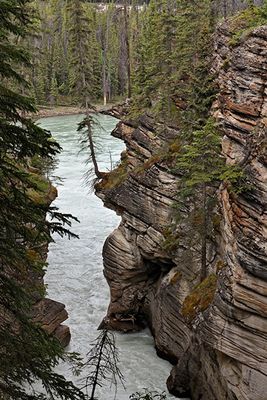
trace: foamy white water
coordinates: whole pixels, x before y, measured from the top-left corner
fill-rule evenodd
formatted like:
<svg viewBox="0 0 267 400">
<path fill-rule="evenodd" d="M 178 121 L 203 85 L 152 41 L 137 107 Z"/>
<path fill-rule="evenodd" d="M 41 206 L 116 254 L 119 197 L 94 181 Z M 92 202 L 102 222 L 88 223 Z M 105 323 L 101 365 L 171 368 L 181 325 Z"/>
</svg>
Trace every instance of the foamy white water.
<svg viewBox="0 0 267 400">
<path fill-rule="evenodd" d="M 98 335 L 97 327 L 105 315 L 109 300 L 109 291 L 108 286 L 103 276 L 102 251 L 104 240 L 120 222 L 120 218 L 113 211 L 106 209 L 98 198 L 85 187 L 83 178 L 86 168 L 85 164 L 86 154 L 79 154 L 80 148 L 76 131 L 77 124 L 83 117 L 75 115 L 71 116 L 44 118 L 38 121 L 43 128 L 50 130 L 63 149 L 58 158 L 59 163 L 52 174 L 63 179 L 62 185 L 57 186 L 59 194 L 54 204 L 59 208 L 60 212 L 73 214 L 79 219 L 81 223 L 74 223 L 71 230 L 80 236 L 79 240 L 74 239 L 70 241 L 66 238 L 55 237 L 56 242 L 50 245 L 48 258 L 49 266 L 45 279 L 48 289 L 49 297 L 65 304 L 69 314 L 68 324 L 71 330 L 72 338 L 68 351 L 79 352 L 84 357 L 90 348 L 90 344 Z M 144 388 L 162 391 L 166 390 L 165 382 L 172 366 L 167 362 L 158 358 L 155 352 L 152 338 L 148 330 L 143 332 L 125 335 L 117 334 L 117 344 L 120 354 L 120 368 L 125 378 L 126 390 L 118 386 L 117 400 L 128 400 L 130 394 Z M 110 167 L 110 156 L 114 162 L 119 160 L 121 152 L 124 148 L 124 143 L 112 137 L 110 133 L 118 121 L 110 116 L 98 116 L 101 125 L 95 128 L 94 137 L 99 149 L 98 159 L 101 170 L 107 171 Z M 97 395 L 100 400 L 113 399 L 114 395 L 108 385 L 99 390 Z M 67 365 L 63 365 L 59 369 L 67 378 L 73 379 Z M 169 393 L 167 399 L 175 399 Z M 74 379 L 79 385 L 79 378 Z"/>
</svg>

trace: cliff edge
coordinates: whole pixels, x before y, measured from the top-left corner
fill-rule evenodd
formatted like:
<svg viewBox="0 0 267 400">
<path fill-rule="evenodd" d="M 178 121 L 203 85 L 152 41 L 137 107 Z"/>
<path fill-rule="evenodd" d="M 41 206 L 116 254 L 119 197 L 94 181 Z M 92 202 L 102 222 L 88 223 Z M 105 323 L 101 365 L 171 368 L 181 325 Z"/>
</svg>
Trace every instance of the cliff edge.
<svg viewBox="0 0 267 400">
<path fill-rule="evenodd" d="M 107 239 L 103 251 L 105 275 L 111 289 L 111 299 L 107 315 L 103 323 L 110 328 L 128 331 L 141 329 L 147 322 L 153 333 L 158 354 L 175 364 L 167 383 L 169 390 L 179 396 L 191 395 L 192 399 L 215 400 L 266 400 L 267 384 L 267 304 L 266 300 L 267 288 L 267 156 L 267 26 L 260 27 L 247 34 L 236 44 L 231 43 L 232 34 L 224 24 L 218 28 L 215 40 L 215 55 L 213 67 L 218 77 L 219 93 L 211 111 L 219 124 L 222 137 L 222 149 L 228 163 L 242 166 L 249 183 L 249 190 L 237 194 L 222 184 L 218 194 L 219 199 L 216 243 L 211 243 L 208 252 L 209 268 L 207 278 L 199 285 L 200 258 L 188 256 L 187 243 L 181 240 L 173 247 L 168 244 L 171 240 L 169 229 L 175 218 L 173 206 L 180 176 L 171 172 L 175 155 L 179 147 L 179 130 L 156 122 L 148 114 L 139 119 L 138 123 L 120 122 L 112 134 L 125 141 L 126 147 L 120 166 L 96 185 L 96 192 L 106 206 L 116 211 L 122 218 L 120 225 Z M 180 226 L 180 232 L 186 236 L 186 227 Z"/>
</svg>

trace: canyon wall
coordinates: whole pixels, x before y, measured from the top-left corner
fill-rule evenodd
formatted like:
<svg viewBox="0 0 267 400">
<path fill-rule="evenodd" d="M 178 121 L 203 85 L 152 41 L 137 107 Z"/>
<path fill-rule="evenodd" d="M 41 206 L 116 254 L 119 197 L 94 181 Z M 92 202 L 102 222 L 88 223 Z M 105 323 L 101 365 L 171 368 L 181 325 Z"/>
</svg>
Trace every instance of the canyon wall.
<svg viewBox="0 0 267 400">
<path fill-rule="evenodd" d="M 44 272 L 29 276 L 31 285 L 35 285 L 40 286 L 40 291 L 34 293 L 34 299 L 35 303 L 33 307 L 33 321 L 40 325 L 45 332 L 52 335 L 57 338 L 63 347 L 66 347 L 69 343 L 71 339 L 70 328 L 62 322 L 68 319 L 68 314 L 64 304 L 48 298 L 45 298 L 41 295 L 45 288 L 44 277 Z M 47 191 L 44 193 L 40 193 L 41 201 L 49 205 L 55 200 L 58 194 L 56 188 L 49 182 L 47 182 Z M 46 242 L 38 251 L 39 255 L 43 261 L 46 261 L 48 252 L 48 246 Z M 40 174 L 40 172 L 36 171 Z"/>
<path fill-rule="evenodd" d="M 138 122 L 120 122 L 113 134 L 125 141 L 126 147 L 120 166 L 96 185 L 96 192 L 106 206 L 116 211 L 121 217 L 120 226 L 107 238 L 103 251 L 105 275 L 110 287 L 111 297 L 108 313 L 102 324 L 125 332 L 140 329 L 148 322 L 155 339 L 155 345 L 159 355 L 171 361 L 174 365 L 168 381 L 168 387 L 172 393 L 181 396 L 191 395 L 192 399 L 215 400 L 266 400 L 267 386 L 267 300 L 267 250 L 266 246 L 267 232 L 267 85 L 267 26 L 257 28 L 234 46 L 230 44 L 232 34 L 224 23 L 218 28 L 215 40 L 215 54 L 213 66 L 218 78 L 219 93 L 211 111 L 218 122 L 222 136 L 222 147 L 228 164 L 240 165 L 245 172 L 248 188 L 239 194 L 235 193 L 225 184 L 221 185 L 218 195 L 219 199 L 216 243 L 211 243 L 208 250 L 209 267 L 208 276 L 200 285 L 199 276 L 201 261 L 196 251 L 193 255 L 188 250 L 186 226 L 179 226 L 179 241 L 173 247 L 168 244 L 176 239 L 171 236 L 170 227 L 175 221 L 175 211 L 173 206 L 180 176 L 171 172 L 178 145 L 179 131 L 155 122 L 150 115 L 143 116 Z"/>
<path fill-rule="evenodd" d="M 33 320 L 49 334 L 54 335 L 64 347 L 68 345 L 71 337 L 69 327 L 62 323 L 68 318 L 68 314 L 65 308 L 65 305 L 54 300 L 44 297 L 45 291 L 44 274 L 45 274 L 44 270 L 39 269 L 35 271 L 29 269 L 26 274 L 21 276 L 19 274 L 16 278 L 24 288 L 29 288 L 32 294 L 32 301 L 33 305 L 32 316 Z M 37 186 L 36 190 L 32 190 L 30 195 L 35 202 L 46 206 L 50 205 L 57 197 L 57 190 L 41 173 L 37 168 L 30 167 L 31 178 L 36 182 L 41 182 L 42 185 Z M 48 252 L 48 243 L 45 241 L 29 251 L 29 256 L 35 261 L 43 263 L 46 261 Z M 46 218 L 44 214 L 42 218 Z"/>
</svg>

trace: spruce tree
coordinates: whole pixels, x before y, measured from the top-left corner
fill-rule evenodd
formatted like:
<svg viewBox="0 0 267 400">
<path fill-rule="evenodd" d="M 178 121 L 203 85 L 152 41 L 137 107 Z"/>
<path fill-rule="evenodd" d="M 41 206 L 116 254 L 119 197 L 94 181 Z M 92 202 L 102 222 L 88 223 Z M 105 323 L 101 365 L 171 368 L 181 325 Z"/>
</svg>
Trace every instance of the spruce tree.
<svg viewBox="0 0 267 400">
<path fill-rule="evenodd" d="M 97 388 L 103 386 L 106 382 L 110 382 L 110 389 L 113 385 L 115 388 L 115 398 L 117 389 L 118 383 L 122 384 L 124 388 L 124 378 L 118 366 L 119 362 L 118 350 L 116 346 L 114 334 L 105 329 L 104 328 L 94 342 L 92 347 L 87 356 L 87 360 L 82 366 L 88 371 L 85 380 L 85 387 L 88 394 L 88 400 L 96 400 L 96 396 Z"/>
<path fill-rule="evenodd" d="M 134 97 L 133 101 L 135 112 L 140 113 L 147 109 L 153 110 L 156 118 L 165 120 L 165 122 L 174 123 L 184 130 L 189 131 L 205 124 L 214 94 L 214 89 L 210 72 L 210 64 L 209 59 L 212 47 L 212 33 L 214 29 L 214 21 L 211 0 L 205 0 L 199 3 L 197 7 L 194 0 L 152 0 L 144 12 L 141 31 L 135 55 L 135 66 L 133 75 Z"/>
<path fill-rule="evenodd" d="M 44 263 L 41 255 L 44 244 L 52 240 L 51 235 L 55 231 L 62 235 L 71 233 L 62 224 L 70 224 L 70 216 L 60 214 L 57 209 L 39 201 L 33 195 L 34 191 L 40 190 L 38 180 L 30 174 L 29 165 L 32 157 L 53 157 L 59 150 L 59 146 L 51 140 L 51 135 L 33 123 L 27 114 L 35 111 L 32 100 L 11 89 L 17 85 L 27 88 L 27 81 L 20 75 L 21 65 L 30 66 L 29 56 L 21 44 L 32 24 L 32 11 L 29 0 L 0 0 L 0 77 L 0 202 L 0 360 L 0 397 L 6 399 L 32 400 L 53 398 L 78 400 L 85 398 L 82 392 L 52 370 L 59 360 L 67 358 L 57 340 L 49 336 L 38 326 L 31 321 L 32 309 L 37 292 L 40 297 L 40 287 L 33 278 L 43 273 Z M 47 394 L 41 395 L 26 387 L 30 387 L 36 381 L 40 381 Z M 50 222 L 45 220 L 45 214 L 50 214 Z"/>
<path fill-rule="evenodd" d="M 176 50 L 174 53 L 174 62 L 176 66 L 172 79 L 173 81 L 173 95 L 177 105 L 180 114 L 178 124 L 183 131 L 184 136 L 190 136 L 191 131 L 202 127 L 206 122 L 209 116 L 210 108 L 215 95 L 214 78 L 211 73 L 211 60 L 213 44 L 213 35 L 215 24 L 212 5 L 212 0 L 204 0 L 198 3 L 197 8 L 194 0 L 179 0 L 177 4 L 177 13 Z"/>
<path fill-rule="evenodd" d="M 191 142 L 183 147 L 182 151 L 177 157 L 177 170 L 182 176 L 177 199 L 177 208 L 184 211 L 178 213 L 177 221 L 180 226 L 183 225 L 188 237 L 187 243 L 191 250 L 194 248 L 201 253 L 201 260 L 200 281 L 206 278 L 208 266 L 207 253 L 208 243 L 214 241 L 214 218 L 216 205 L 217 191 L 220 184 L 225 180 L 235 185 L 243 175 L 239 167 L 226 165 L 225 159 L 221 153 L 221 139 L 219 131 L 213 119 L 209 118 L 203 128 L 193 132 Z"/>
<path fill-rule="evenodd" d="M 95 33 L 92 29 L 92 21 L 89 16 L 85 11 L 84 2 L 81 0 L 68 0 L 67 6 L 68 16 L 69 37 L 70 57 L 71 57 L 70 64 L 70 77 L 71 91 L 76 101 L 87 108 L 91 104 L 93 99 L 96 97 L 95 88 L 95 81 L 94 66 L 92 61 L 96 55 L 94 54 L 95 50 L 95 39 L 94 37 Z"/>
<path fill-rule="evenodd" d="M 156 81 L 158 72 L 155 58 L 158 51 L 158 32 L 157 19 L 158 15 L 157 0 L 153 0 L 145 11 L 141 18 L 142 19 L 141 26 L 141 31 L 139 37 L 139 43 L 135 47 L 136 51 L 135 58 L 135 64 L 133 74 L 133 92 L 134 96 L 133 100 L 134 102 L 133 107 L 135 112 L 140 114 L 146 109 L 151 107 L 153 98 L 157 93 Z"/>
</svg>

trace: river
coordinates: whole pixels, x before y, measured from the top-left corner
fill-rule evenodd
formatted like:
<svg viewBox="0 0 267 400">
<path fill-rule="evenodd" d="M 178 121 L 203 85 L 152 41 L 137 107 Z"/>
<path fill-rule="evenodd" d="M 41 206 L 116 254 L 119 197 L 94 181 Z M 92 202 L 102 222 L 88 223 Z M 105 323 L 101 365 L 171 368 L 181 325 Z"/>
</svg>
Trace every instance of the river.
<svg viewBox="0 0 267 400">
<path fill-rule="evenodd" d="M 103 276 L 102 253 L 102 247 L 105 239 L 120 222 L 120 218 L 112 211 L 105 208 L 102 203 L 89 189 L 84 183 L 86 154 L 79 153 L 80 147 L 76 130 L 77 124 L 83 117 L 79 115 L 45 118 L 38 120 L 39 125 L 46 129 L 50 130 L 63 149 L 58 158 L 58 164 L 53 172 L 53 180 L 57 186 L 59 195 L 54 204 L 59 208 L 60 212 L 73 214 L 79 219 L 81 223 L 73 223 L 72 230 L 81 237 L 70 241 L 66 238 L 55 237 L 55 243 L 50 245 L 48 259 L 49 267 L 45 277 L 45 282 L 48 286 L 48 296 L 65 304 L 69 315 L 67 323 L 71 329 L 72 339 L 68 349 L 85 356 L 89 349 L 90 345 L 99 333 L 97 327 L 105 315 L 109 299 L 109 289 Z M 153 345 L 153 340 L 148 330 L 139 333 L 126 335 L 122 334 L 116 334 L 116 342 L 119 350 L 120 360 L 120 368 L 125 378 L 125 388 L 118 386 L 117 400 L 128 400 L 130 394 L 144 388 L 162 391 L 166 389 L 165 382 L 171 368 L 169 363 L 157 357 Z M 118 161 L 121 152 L 124 148 L 123 142 L 112 137 L 110 133 L 118 121 L 110 116 L 97 116 L 100 125 L 95 127 L 94 136 L 98 149 L 98 158 L 100 169 L 106 171 L 110 168 L 111 160 Z M 101 400 L 114 399 L 113 393 L 108 384 L 98 390 L 97 396 Z M 67 365 L 61 365 L 58 370 L 71 380 L 73 378 Z M 80 384 L 80 378 L 74 378 L 75 382 Z M 175 398 L 167 394 L 168 399 Z M 59 177 L 62 181 L 59 185 Z"/>
</svg>

